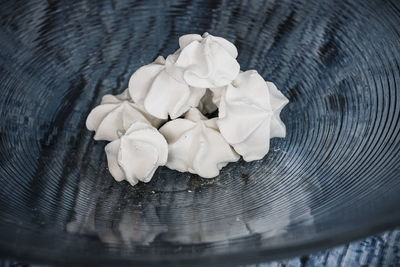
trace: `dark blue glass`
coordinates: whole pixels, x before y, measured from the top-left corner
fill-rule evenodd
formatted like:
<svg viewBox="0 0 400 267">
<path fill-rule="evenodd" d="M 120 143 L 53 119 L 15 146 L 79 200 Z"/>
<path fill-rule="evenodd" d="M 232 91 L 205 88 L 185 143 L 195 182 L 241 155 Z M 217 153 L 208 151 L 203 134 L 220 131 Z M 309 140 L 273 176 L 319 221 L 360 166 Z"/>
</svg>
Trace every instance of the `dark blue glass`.
<svg viewBox="0 0 400 267">
<path fill-rule="evenodd" d="M 0 256 L 52 263 L 134 264 L 221 263 L 244 263 L 303 254 L 359 238 L 400 224 L 400 3 L 394 0 L 295 1 L 199 1 L 185 0 L 163 1 L 6 1 L 1 2 L 0 15 Z M 206 32 L 229 39 L 238 47 L 242 70 L 255 69 L 267 80 L 273 81 L 291 101 L 281 114 L 287 128 L 287 138 L 272 140 L 270 153 L 262 160 L 248 163 L 243 161 L 229 164 L 216 179 L 202 179 L 196 176 L 160 168 L 150 183 L 131 187 L 126 182 L 116 183 L 108 172 L 104 147 L 107 142 L 96 142 L 85 126 L 86 117 L 104 94 L 120 94 L 127 86 L 130 76 L 136 69 L 162 55 L 166 56 L 177 49 L 179 35 Z"/>
</svg>

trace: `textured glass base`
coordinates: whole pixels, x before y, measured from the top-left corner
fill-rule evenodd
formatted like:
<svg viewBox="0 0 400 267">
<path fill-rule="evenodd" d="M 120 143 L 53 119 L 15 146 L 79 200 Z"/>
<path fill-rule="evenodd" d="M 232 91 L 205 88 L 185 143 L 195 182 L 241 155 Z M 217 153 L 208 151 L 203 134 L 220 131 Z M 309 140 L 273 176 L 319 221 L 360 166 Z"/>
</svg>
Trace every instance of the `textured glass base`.
<svg viewBox="0 0 400 267">
<path fill-rule="evenodd" d="M 400 126 L 400 7 L 397 1 L 306 1 L 33 1 L 3 1 L 0 16 L 0 255 L 59 262 L 124 263 L 194 263 L 234 261 L 238 263 L 298 255 L 371 234 L 400 223 L 400 146 L 399 142 Z M 108 171 L 104 149 L 106 142 L 95 142 L 85 127 L 85 120 L 90 110 L 99 103 L 103 94 L 120 94 L 127 86 L 129 77 L 139 67 L 150 62 L 159 55 L 167 55 L 176 49 L 179 35 L 206 32 L 229 39 L 237 45 L 242 69 L 256 69 L 264 78 L 273 82 L 291 101 L 281 114 L 287 128 L 287 139 L 273 139 L 270 152 L 262 161 L 230 163 L 217 178 L 209 180 L 160 168 L 150 183 L 131 187 L 114 181 Z"/>
</svg>

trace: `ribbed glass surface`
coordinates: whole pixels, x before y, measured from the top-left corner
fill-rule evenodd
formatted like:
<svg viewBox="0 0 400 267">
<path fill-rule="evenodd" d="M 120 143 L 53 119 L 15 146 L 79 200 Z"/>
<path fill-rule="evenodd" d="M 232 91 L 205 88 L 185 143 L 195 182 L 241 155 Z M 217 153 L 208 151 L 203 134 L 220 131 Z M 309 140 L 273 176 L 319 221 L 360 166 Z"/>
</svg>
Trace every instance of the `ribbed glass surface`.
<svg viewBox="0 0 400 267">
<path fill-rule="evenodd" d="M 374 233 L 400 223 L 400 5 L 396 0 L 300 1 L 182 1 L 1 1 L 0 15 L 0 255 L 47 262 L 112 264 L 179 263 L 242 263 L 302 254 Z M 102 95 L 120 93 L 126 88 L 131 74 L 160 55 L 166 56 L 177 49 L 179 35 L 206 32 L 231 40 L 239 49 L 238 60 L 243 70 L 255 69 L 267 80 L 272 81 L 291 101 L 281 114 L 287 128 L 287 138 L 272 140 L 270 153 L 261 161 L 230 163 L 216 179 L 201 179 L 193 175 L 160 168 L 150 183 L 131 187 L 126 182 L 116 183 L 109 174 L 104 149 L 106 142 L 95 142 L 85 126 L 86 115 L 100 102 Z"/>
</svg>

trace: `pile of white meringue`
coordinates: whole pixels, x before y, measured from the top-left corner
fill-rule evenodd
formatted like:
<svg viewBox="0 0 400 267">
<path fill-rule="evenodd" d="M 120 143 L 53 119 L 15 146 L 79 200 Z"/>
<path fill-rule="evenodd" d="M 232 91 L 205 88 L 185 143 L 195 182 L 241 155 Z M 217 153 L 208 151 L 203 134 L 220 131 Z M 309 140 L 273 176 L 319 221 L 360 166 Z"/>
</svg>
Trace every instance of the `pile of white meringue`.
<svg viewBox="0 0 400 267">
<path fill-rule="evenodd" d="M 270 139 L 274 137 L 284 137 L 286 132 L 285 127 L 279 116 L 281 110 L 288 103 L 288 99 L 271 82 L 267 82 L 254 70 L 242 72 L 236 59 L 238 54 L 236 47 L 226 39 L 205 33 L 203 35 L 189 34 L 179 38 L 179 50 L 165 58 L 160 56 L 152 63 L 139 68 L 130 78 L 129 88 L 119 95 L 105 95 L 102 99 L 101 104 L 92 110 L 86 121 L 87 128 L 95 132 L 94 139 L 111 141 L 105 148 L 110 172 L 117 181 L 127 180 L 133 186 L 140 181 L 149 183 L 158 166 L 165 166 L 173 170 L 193 173 L 205 178 L 211 178 L 219 175 L 219 171 L 230 162 L 238 161 L 241 155 L 246 162 L 262 159 L 268 152 Z M 209 119 L 202 114 L 211 114 L 218 109 L 218 117 Z"/>
</svg>

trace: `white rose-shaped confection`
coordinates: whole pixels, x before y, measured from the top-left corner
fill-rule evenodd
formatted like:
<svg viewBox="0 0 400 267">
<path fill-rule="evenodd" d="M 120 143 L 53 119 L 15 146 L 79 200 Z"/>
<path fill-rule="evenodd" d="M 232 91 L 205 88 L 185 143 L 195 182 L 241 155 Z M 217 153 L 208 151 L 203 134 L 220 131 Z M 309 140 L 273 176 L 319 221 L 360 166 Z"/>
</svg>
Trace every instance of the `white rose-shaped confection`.
<svg viewBox="0 0 400 267">
<path fill-rule="evenodd" d="M 213 35 L 204 32 L 203 36 L 196 34 L 190 34 L 181 36 L 179 40 L 180 49 L 180 53 L 173 66 L 183 69 L 183 78 L 190 86 L 202 88 L 209 88 L 225 86 L 230 83 L 235 79 L 239 72 L 240 68 L 239 64 L 236 59 L 238 53 L 235 46 L 224 38 L 212 36 Z"/>
<path fill-rule="evenodd" d="M 168 119 L 168 114 L 173 120 L 186 112 L 189 108 L 198 106 L 200 100 L 205 92 L 205 88 L 197 88 L 191 87 L 182 80 L 179 79 L 181 70 L 172 65 L 180 51 L 169 56 L 166 61 L 161 55 L 152 63 L 139 68 L 131 77 L 129 83 L 129 92 L 133 100 L 137 103 L 143 103 L 145 110 L 154 116 L 163 119 Z"/>
<path fill-rule="evenodd" d="M 237 78 L 223 91 L 219 108 L 219 118 L 217 122 L 221 133 L 224 137 L 234 148 L 236 152 L 243 156 L 245 161 L 257 160 L 263 158 L 269 150 L 269 146 L 270 138 L 277 137 L 285 137 L 286 131 L 285 126 L 279 116 L 281 109 L 288 103 L 288 99 L 279 91 L 273 83 L 267 82 L 255 71 L 247 71 L 239 74 Z"/>
<path fill-rule="evenodd" d="M 93 109 L 88 116 L 86 121 L 86 125 L 89 130 L 96 132 L 94 138 L 96 140 L 103 140 L 112 141 L 117 139 L 135 122 L 142 122 L 149 123 L 157 128 L 165 121 L 146 113 L 140 105 L 133 103 L 129 95 L 128 90 L 125 90 L 122 94 L 114 96 L 115 95 L 105 95 L 102 99 L 101 104 Z"/>
<path fill-rule="evenodd" d="M 178 119 L 170 121 L 161 127 L 160 131 L 164 136 L 168 143 L 169 153 L 166 167 L 183 172 L 191 172 L 205 178 L 211 178 L 219 175 L 219 170 L 230 162 L 238 161 L 239 156 L 229 145 L 219 132 L 216 123 L 217 118 L 211 119 L 206 118 L 196 109 L 192 107 L 185 115 L 185 119 Z"/>
<path fill-rule="evenodd" d="M 168 156 L 168 145 L 164 137 L 153 127 L 147 123 L 137 122 L 132 124 L 123 136 L 119 139 L 113 141 L 106 145 L 105 149 L 108 161 L 108 168 L 113 177 L 118 181 L 127 180 L 132 186 L 138 183 L 138 181 L 149 182 L 151 179 L 158 166 L 162 166 L 166 164 Z"/>
</svg>

